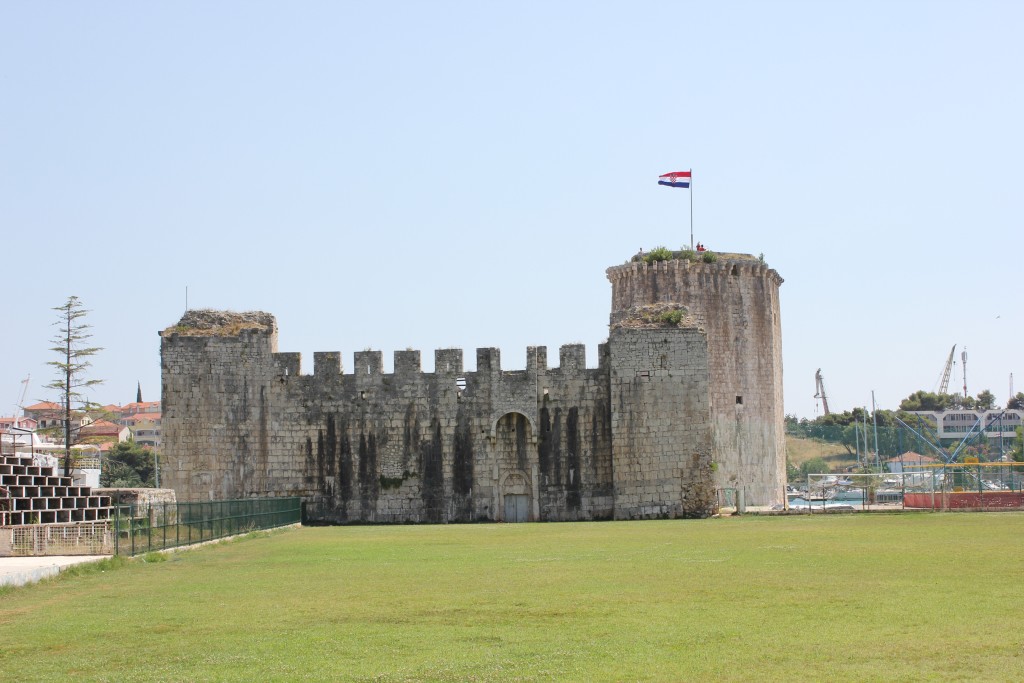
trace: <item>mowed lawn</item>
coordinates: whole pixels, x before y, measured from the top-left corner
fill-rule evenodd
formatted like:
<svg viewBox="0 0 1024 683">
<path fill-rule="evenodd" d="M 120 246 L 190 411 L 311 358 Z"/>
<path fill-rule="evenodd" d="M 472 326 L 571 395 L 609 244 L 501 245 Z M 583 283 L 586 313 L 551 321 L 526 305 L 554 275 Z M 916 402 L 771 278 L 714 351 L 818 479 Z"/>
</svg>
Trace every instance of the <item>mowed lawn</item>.
<svg viewBox="0 0 1024 683">
<path fill-rule="evenodd" d="M 1024 513 L 758 517 L 618 523 L 297 528 L 173 554 L 164 562 L 133 562 L 123 568 L 68 577 L 0 594 L 0 680 L 225 680 L 506 681 L 511 680 L 812 681 L 1024 680 Z"/>
</svg>

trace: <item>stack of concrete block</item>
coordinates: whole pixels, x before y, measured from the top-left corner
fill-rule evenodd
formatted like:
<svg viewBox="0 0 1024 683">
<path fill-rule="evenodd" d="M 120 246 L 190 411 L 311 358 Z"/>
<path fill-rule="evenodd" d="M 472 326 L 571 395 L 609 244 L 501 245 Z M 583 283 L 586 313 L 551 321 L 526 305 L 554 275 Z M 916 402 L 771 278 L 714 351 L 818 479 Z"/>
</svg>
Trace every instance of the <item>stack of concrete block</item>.
<svg viewBox="0 0 1024 683">
<path fill-rule="evenodd" d="M 56 475 L 53 467 L 34 464 L 32 456 L 21 454 L 5 454 L 0 459 L 0 526 L 104 521 L 110 519 L 111 505 L 109 496 L 94 495 L 90 487 L 75 486 L 72 478 Z"/>
</svg>

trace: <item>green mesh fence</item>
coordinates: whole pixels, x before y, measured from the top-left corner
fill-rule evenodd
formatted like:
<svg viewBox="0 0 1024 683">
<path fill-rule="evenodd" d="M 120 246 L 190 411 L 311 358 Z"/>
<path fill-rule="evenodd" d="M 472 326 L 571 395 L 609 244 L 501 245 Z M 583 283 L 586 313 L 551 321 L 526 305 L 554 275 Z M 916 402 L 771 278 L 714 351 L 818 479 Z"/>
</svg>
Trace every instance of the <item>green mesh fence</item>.
<svg viewBox="0 0 1024 683">
<path fill-rule="evenodd" d="M 926 424 L 908 423 L 911 429 L 901 426 L 879 426 L 876 431 L 869 420 L 865 430 L 865 424 L 836 425 L 794 424 L 787 421 L 786 432 L 793 436 L 818 440 L 848 448 L 851 455 L 859 453 L 864 466 L 874 466 L 891 458 L 911 452 L 936 458 L 942 461 L 947 460 L 937 448 L 949 453 L 957 452 L 957 459 L 973 456 L 983 461 L 998 461 L 1010 452 L 1013 446 L 1012 440 L 1000 438 L 987 433 L 970 435 L 966 443 L 961 448 L 961 439 L 937 439 Z"/>
<path fill-rule="evenodd" d="M 297 497 L 283 498 L 264 498 L 201 502 L 140 504 L 115 506 L 111 521 L 114 532 L 114 550 L 116 554 L 131 555 L 169 548 L 195 544 L 257 530 L 278 527 L 301 522 L 301 499 Z"/>
</svg>

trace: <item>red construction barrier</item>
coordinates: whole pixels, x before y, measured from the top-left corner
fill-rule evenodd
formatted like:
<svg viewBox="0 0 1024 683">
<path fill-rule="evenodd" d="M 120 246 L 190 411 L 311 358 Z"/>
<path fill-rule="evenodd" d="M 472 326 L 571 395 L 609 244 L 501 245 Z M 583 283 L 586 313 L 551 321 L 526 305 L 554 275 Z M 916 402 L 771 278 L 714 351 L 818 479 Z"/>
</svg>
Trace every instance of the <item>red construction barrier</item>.
<svg viewBox="0 0 1024 683">
<path fill-rule="evenodd" d="M 948 509 L 1024 509 L 1024 491 L 987 491 L 975 492 L 914 493 L 908 492 L 904 494 L 904 508 L 919 508 L 943 510 Z"/>
</svg>

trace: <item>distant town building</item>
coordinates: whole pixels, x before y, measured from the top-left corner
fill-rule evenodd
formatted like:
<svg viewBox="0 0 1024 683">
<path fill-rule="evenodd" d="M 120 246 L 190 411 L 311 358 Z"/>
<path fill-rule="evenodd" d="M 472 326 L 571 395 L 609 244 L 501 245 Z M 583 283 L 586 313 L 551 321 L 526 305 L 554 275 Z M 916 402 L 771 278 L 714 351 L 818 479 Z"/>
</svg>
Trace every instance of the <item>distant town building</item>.
<svg viewBox="0 0 1024 683">
<path fill-rule="evenodd" d="M 23 408 L 24 415 L 37 420 L 37 429 L 50 429 L 63 426 L 64 414 L 64 408 L 59 403 L 45 401 Z M 71 427 L 74 432 L 84 425 L 89 424 L 93 419 L 82 411 L 72 411 Z"/>
<path fill-rule="evenodd" d="M 10 431 L 33 431 L 38 428 L 38 423 L 34 418 L 23 416 L 9 416 L 5 417 L 0 417 L 0 433 L 6 433 Z"/>
<path fill-rule="evenodd" d="M 152 401 L 150 402 L 138 402 L 130 403 L 120 407 L 122 416 L 128 416 L 143 413 L 157 413 L 161 412 L 161 401 Z"/>
<path fill-rule="evenodd" d="M 106 451 L 115 444 L 128 440 L 131 436 L 131 431 L 128 427 L 105 420 L 98 420 L 83 427 L 79 430 L 79 441 L 91 443 L 97 445 L 100 451 Z"/>
<path fill-rule="evenodd" d="M 142 412 L 121 419 L 121 423 L 131 430 L 132 438 L 137 444 L 154 448 L 159 448 L 161 444 L 161 430 L 162 414 L 158 412 Z"/>
<path fill-rule="evenodd" d="M 72 444 L 87 444 L 82 447 L 91 453 L 104 452 L 117 443 L 132 439 L 142 446 L 157 448 L 161 446 L 161 401 L 143 402 L 137 401 L 123 406 L 111 404 L 90 410 L 88 414 L 82 411 L 74 411 L 72 422 Z M 51 451 L 56 447 L 63 448 L 63 407 L 56 402 L 44 401 L 23 408 L 24 416 L 0 416 L 0 443 L 6 451 Z"/>
<path fill-rule="evenodd" d="M 24 443 L 31 444 L 36 429 L 38 425 L 37 421 L 33 418 L 21 416 L 5 416 L 0 418 L 0 452 L 15 452 L 16 447 Z"/>
<path fill-rule="evenodd" d="M 937 464 L 941 461 L 934 457 L 917 453 L 912 451 L 908 451 L 897 456 L 887 459 L 885 463 L 889 472 L 894 473 L 901 473 L 908 470 L 917 469 L 923 466 Z"/>
<path fill-rule="evenodd" d="M 962 439 L 970 433 L 976 433 L 983 425 L 985 436 L 990 439 L 1013 439 L 1017 428 L 1024 424 L 1024 411 L 1012 409 L 977 410 L 966 409 L 962 410 L 928 411 L 913 411 L 913 414 L 931 417 L 935 421 L 937 436 L 942 439 Z"/>
</svg>

